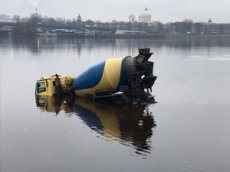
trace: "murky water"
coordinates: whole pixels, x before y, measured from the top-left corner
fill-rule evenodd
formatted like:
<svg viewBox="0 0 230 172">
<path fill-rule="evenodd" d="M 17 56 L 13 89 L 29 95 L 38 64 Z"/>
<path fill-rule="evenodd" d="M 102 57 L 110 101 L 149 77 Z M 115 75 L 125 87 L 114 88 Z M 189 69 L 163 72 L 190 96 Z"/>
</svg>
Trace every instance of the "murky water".
<svg viewBox="0 0 230 172">
<path fill-rule="evenodd" d="M 0 132 L 1 140 L 1 161 L 0 168 L 1 172 L 11 172 L 62 171 L 71 172 L 79 171 L 83 172 L 94 171 L 125 171 L 160 171 L 181 172 L 188 171 L 227 172 L 230 168 L 230 59 L 230 40 L 224 39 L 162 40 L 84 39 L 60 39 L 56 38 L 24 39 L 0 38 L 1 74 L 1 128 Z M 155 62 L 154 74 L 158 76 L 152 92 L 158 103 L 145 107 L 112 108 L 82 100 L 78 100 L 69 106 L 51 99 L 45 100 L 36 100 L 34 94 L 35 81 L 42 76 L 48 76 L 56 73 L 78 75 L 88 67 L 111 57 L 124 57 L 128 55 L 136 55 L 139 48 L 149 47 L 154 54 L 151 59 Z"/>
</svg>

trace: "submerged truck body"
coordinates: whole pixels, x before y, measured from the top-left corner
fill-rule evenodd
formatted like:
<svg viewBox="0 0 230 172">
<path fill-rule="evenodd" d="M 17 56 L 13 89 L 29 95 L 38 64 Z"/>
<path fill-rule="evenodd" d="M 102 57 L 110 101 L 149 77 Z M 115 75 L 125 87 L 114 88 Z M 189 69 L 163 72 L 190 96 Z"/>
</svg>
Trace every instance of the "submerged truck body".
<svg viewBox="0 0 230 172">
<path fill-rule="evenodd" d="M 128 56 L 124 58 L 110 58 L 105 61 L 91 67 L 77 77 L 67 76 L 61 76 L 57 75 L 57 74 L 47 78 L 42 78 L 37 81 L 36 85 L 35 94 L 42 96 L 52 96 L 61 97 L 67 94 L 71 94 L 77 97 L 82 97 L 91 98 L 95 101 L 98 101 L 104 103 L 116 103 L 135 104 L 143 102 L 153 102 L 155 101 L 153 96 L 151 96 L 150 92 L 155 81 L 157 77 L 153 75 L 153 69 L 154 63 L 148 60 L 152 54 L 149 49 L 139 49 L 139 54 L 135 57 Z"/>
</svg>

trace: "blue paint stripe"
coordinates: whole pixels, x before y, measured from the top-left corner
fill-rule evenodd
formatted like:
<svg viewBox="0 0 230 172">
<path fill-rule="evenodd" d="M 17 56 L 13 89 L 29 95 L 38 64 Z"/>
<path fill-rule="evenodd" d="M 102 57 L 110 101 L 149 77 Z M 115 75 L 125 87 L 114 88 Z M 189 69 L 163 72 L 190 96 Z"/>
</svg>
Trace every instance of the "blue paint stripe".
<svg viewBox="0 0 230 172">
<path fill-rule="evenodd" d="M 76 78 L 73 83 L 73 88 L 74 90 L 78 90 L 82 89 L 91 88 L 97 85 L 101 79 L 103 74 L 105 63 L 106 62 L 103 62 L 101 63 L 91 67 L 86 71 Z"/>
</svg>

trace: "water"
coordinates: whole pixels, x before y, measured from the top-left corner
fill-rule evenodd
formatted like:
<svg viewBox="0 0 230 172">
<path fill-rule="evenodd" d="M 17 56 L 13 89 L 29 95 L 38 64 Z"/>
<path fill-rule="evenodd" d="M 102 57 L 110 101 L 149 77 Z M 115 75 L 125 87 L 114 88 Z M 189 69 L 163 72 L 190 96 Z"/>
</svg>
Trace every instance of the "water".
<svg viewBox="0 0 230 172">
<path fill-rule="evenodd" d="M 26 39 L 0 38 L 1 78 L 1 157 L 0 172 L 64 171 L 68 172 L 77 171 L 87 172 L 92 171 L 161 171 L 180 172 L 189 171 L 214 172 L 219 171 L 224 172 L 230 169 L 230 70 L 230 41 L 226 39 L 154 40 L 102 39 L 60 39 L 56 38 Z M 154 74 L 159 76 L 152 90 L 158 103 L 145 107 L 127 108 L 123 109 L 104 107 L 80 100 L 69 106 L 63 104 L 52 99 L 49 100 L 49 104 L 44 107 L 40 99 L 40 105 L 36 104 L 34 93 L 35 82 L 42 76 L 48 76 L 56 73 L 78 75 L 88 67 L 111 57 L 124 57 L 128 55 L 137 55 L 138 48 L 149 47 L 154 54 L 151 59 L 155 62 Z"/>
</svg>

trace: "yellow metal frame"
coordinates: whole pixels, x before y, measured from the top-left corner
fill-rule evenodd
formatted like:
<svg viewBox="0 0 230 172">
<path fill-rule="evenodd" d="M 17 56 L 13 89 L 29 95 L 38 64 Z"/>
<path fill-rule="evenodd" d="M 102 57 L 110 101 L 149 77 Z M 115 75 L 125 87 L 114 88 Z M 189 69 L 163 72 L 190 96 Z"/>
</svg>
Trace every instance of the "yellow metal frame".
<svg viewBox="0 0 230 172">
<path fill-rule="evenodd" d="M 54 75 L 46 78 L 44 78 L 42 77 L 41 79 L 37 81 L 35 90 L 35 94 L 41 96 L 54 96 L 56 92 L 55 89 L 55 85 L 53 83 L 55 82 L 56 76 Z M 74 79 L 74 77 L 72 76 L 59 76 L 61 83 L 62 86 L 64 90 L 69 88 L 71 86 L 72 82 Z M 46 89 L 46 91 L 38 93 L 37 90 L 37 83 L 45 83 Z"/>
</svg>

